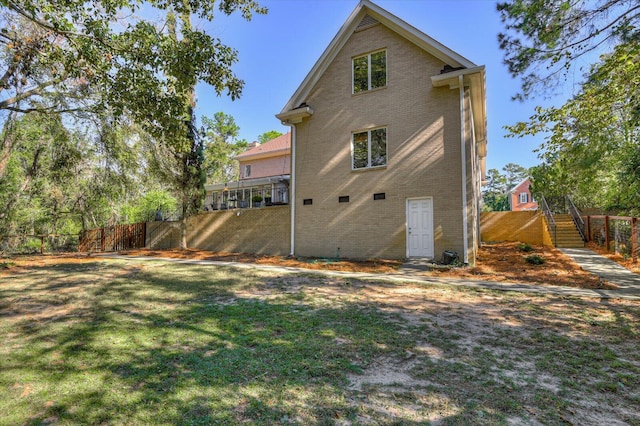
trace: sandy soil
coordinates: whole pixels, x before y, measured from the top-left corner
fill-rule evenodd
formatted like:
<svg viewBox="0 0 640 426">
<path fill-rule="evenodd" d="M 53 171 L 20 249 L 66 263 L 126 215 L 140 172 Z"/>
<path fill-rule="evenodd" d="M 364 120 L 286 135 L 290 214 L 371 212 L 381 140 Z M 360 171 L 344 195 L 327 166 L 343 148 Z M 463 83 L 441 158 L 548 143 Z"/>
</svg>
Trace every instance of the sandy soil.
<svg viewBox="0 0 640 426">
<path fill-rule="evenodd" d="M 484 244 L 479 251 L 476 266 L 469 268 L 437 268 L 421 274 L 433 276 L 508 282 L 529 283 L 540 285 L 559 285 L 582 288 L 617 288 L 601 280 L 595 275 L 583 270 L 573 261 L 556 249 L 542 246 L 533 246 L 533 251 L 527 253 L 520 250 L 517 243 Z M 402 261 L 375 259 L 364 261 L 325 259 L 295 258 L 239 253 L 226 253 L 192 249 L 150 250 L 143 249 L 119 252 L 123 255 L 225 261 L 296 267 L 320 270 L 332 270 L 373 273 L 396 273 L 402 265 Z M 0 271 L 27 266 L 49 265 L 59 263 L 73 263 L 95 261 L 99 256 L 95 254 L 74 253 L 65 255 L 17 256 L 4 260 L 0 259 Z M 536 254 L 546 259 L 543 265 L 533 265 L 526 262 L 524 258 L 532 254 Z"/>
<path fill-rule="evenodd" d="M 627 316 L 625 309 L 634 305 L 634 301 L 612 300 L 603 305 L 599 299 L 582 300 L 578 303 L 551 295 L 528 295 L 528 305 L 519 297 L 511 298 L 483 292 L 463 292 L 443 287 L 427 287 L 409 283 L 399 285 L 367 281 L 351 282 L 341 278 L 318 278 L 302 276 L 283 282 L 277 278 L 267 279 L 261 288 L 235 292 L 237 297 L 276 300 L 284 293 L 300 293 L 313 294 L 319 306 L 337 306 L 348 303 L 372 304 L 391 316 L 399 316 L 408 333 L 416 333 L 415 327 L 434 331 L 425 335 L 416 334 L 416 344 L 398 355 L 377 358 L 359 373 L 348 374 L 350 400 L 364 414 L 358 418 L 358 424 L 382 424 L 375 419 L 401 418 L 418 422 L 431 421 L 438 425 L 443 418 L 455 418 L 460 410 L 452 396 L 458 392 L 478 393 L 478 383 L 456 376 L 426 378 L 418 373 L 425 363 L 458 364 L 470 372 L 479 364 L 475 357 L 508 361 L 495 364 L 487 374 L 494 380 L 504 383 L 505 393 L 513 392 L 523 401 L 535 401 L 535 395 L 545 390 L 555 395 L 566 391 L 561 383 L 565 376 L 562 370 L 540 368 L 537 362 L 549 353 L 542 343 L 537 347 L 514 344 L 509 339 L 521 340 L 543 332 L 550 336 L 564 336 L 577 342 L 593 339 L 605 342 L 618 350 L 617 346 L 608 342 L 611 331 L 593 324 L 605 323 L 619 316 Z M 625 424 L 620 418 L 637 418 L 637 413 L 629 411 L 629 405 L 587 386 L 574 391 L 571 403 L 562 420 L 566 424 Z M 535 403 L 526 403 L 523 411 L 510 413 L 507 424 L 514 425 L 544 424 L 544 407 Z M 445 340 L 455 335 L 455 339 L 445 344 L 437 341 L 438 331 L 447 330 Z M 336 345 L 349 344 L 348 340 L 335 338 Z M 619 340 L 620 347 L 626 346 L 624 340 Z M 425 391 L 442 388 L 442 392 Z M 495 398 L 509 398 L 503 394 Z M 449 390 L 452 385 L 457 392 Z"/>
</svg>

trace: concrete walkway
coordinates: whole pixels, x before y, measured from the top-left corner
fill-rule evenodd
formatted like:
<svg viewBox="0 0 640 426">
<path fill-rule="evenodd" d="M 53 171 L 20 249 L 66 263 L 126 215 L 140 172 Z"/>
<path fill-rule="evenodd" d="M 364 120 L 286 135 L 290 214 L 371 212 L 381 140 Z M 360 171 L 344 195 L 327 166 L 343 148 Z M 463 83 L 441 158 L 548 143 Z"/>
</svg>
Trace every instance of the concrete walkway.
<svg viewBox="0 0 640 426">
<path fill-rule="evenodd" d="M 615 291 L 621 294 L 636 295 L 640 295 L 640 275 L 632 272 L 621 266 L 617 263 L 588 249 L 582 248 L 559 248 L 559 250 L 571 258 L 581 267 L 585 270 L 594 273 L 604 280 L 620 287 L 620 289 Z"/>
<path fill-rule="evenodd" d="M 406 282 L 474 288 L 542 294 L 551 294 L 569 296 L 609 299 L 621 298 L 640 301 L 640 283 L 623 290 L 585 289 L 557 286 L 545 286 L 530 284 L 511 283 L 475 280 L 427 276 L 418 274 L 422 265 L 417 265 L 416 273 L 405 271 L 404 273 L 390 274 L 365 273 L 307 269 L 235 262 L 166 258 L 142 256 L 126 256 L 114 254 L 103 254 L 102 257 L 131 260 L 146 261 L 159 261 L 186 264 L 221 266 L 226 266 L 250 270 L 261 270 L 281 274 L 305 274 L 365 280 L 393 282 L 399 283 Z"/>
</svg>

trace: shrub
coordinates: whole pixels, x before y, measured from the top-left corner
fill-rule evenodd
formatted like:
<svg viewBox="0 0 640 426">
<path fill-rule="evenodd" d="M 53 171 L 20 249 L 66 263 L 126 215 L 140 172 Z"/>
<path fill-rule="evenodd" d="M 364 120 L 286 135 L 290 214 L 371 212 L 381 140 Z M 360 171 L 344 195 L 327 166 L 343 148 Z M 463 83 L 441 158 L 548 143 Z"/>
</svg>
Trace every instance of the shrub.
<svg viewBox="0 0 640 426">
<path fill-rule="evenodd" d="M 545 263 L 546 259 L 543 257 L 537 254 L 533 254 L 525 257 L 525 261 L 530 264 L 535 265 L 541 265 Z"/>
<path fill-rule="evenodd" d="M 530 244 L 526 243 L 520 243 L 518 246 L 519 250 L 523 252 L 529 252 L 533 251 L 533 247 Z"/>
</svg>

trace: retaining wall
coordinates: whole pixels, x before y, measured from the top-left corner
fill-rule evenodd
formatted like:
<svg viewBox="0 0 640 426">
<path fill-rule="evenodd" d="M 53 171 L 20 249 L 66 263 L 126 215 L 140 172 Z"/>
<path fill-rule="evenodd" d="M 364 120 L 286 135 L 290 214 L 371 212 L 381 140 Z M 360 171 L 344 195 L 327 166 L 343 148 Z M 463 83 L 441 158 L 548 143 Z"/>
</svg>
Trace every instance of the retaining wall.
<svg viewBox="0 0 640 426">
<path fill-rule="evenodd" d="M 537 211 L 509 211 L 505 212 L 483 212 L 481 215 L 481 241 L 486 242 L 512 241 L 540 245 L 552 245 L 549 234 L 546 228 L 543 215 Z"/>
<path fill-rule="evenodd" d="M 187 243 L 189 248 L 193 248 L 223 252 L 236 252 L 279 255 L 287 255 L 290 251 L 290 206 L 272 206 L 264 208 L 248 209 L 240 209 L 206 212 L 194 216 L 189 219 L 187 227 Z M 154 249 L 179 248 L 180 238 L 180 222 L 149 222 L 147 230 L 147 248 Z"/>
</svg>

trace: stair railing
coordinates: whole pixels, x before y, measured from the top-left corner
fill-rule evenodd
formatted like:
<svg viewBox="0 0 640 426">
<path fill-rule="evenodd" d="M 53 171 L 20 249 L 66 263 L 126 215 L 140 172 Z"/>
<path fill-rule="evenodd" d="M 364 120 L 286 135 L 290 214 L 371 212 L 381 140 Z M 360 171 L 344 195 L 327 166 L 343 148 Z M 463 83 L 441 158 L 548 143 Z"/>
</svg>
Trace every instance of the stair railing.
<svg viewBox="0 0 640 426">
<path fill-rule="evenodd" d="M 583 241 L 586 242 L 586 226 L 584 221 L 580 212 L 576 207 L 571 198 L 566 194 L 565 198 L 567 202 L 568 213 L 572 216 L 574 223 L 580 234 Z"/>
<path fill-rule="evenodd" d="M 556 228 L 557 228 L 555 220 L 546 200 L 542 194 L 541 196 L 541 201 L 540 206 L 542 211 L 546 218 L 548 227 L 552 234 L 554 247 L 556 246 Z"/>
</svg>

